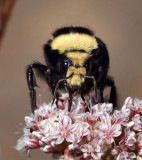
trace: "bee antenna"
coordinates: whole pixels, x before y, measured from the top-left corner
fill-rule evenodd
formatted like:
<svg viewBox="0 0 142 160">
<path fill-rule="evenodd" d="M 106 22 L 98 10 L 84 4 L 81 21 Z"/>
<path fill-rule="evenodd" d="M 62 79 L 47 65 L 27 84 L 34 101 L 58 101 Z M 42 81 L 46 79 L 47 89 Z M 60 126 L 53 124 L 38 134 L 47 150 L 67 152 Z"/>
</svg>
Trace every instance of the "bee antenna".
<svg viewBox="0 0 142 160">
<path fill-rule="evenodd" d="M 57 92 L 58 89 L 61 82 L 65 81 L 73 76 L 73 74 L 70 75 L 70 76 L 63 79 L 61 79 L 57 82 L 54 92 L 53 100 L 52 101 L 52 106 L 54 103 L 56 98 Z"/>
<path fill-rule="evenodd" d="M 97 95 L 97 86 L 95 78 L 93 76 L 89 76 L 83 75 L 81 74 L 80 76 L 88 79 L 92 79 L 93 81 L 95 94 L 95 101 L 98 102 Z"/>
</svg>

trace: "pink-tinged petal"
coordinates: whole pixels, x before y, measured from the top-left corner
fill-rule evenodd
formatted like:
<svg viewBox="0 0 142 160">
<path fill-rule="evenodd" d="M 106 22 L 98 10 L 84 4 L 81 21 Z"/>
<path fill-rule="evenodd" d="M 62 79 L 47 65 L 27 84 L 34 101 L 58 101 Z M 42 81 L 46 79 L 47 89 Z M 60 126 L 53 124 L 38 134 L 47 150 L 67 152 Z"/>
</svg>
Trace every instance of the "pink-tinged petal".
<svg viewBox="0 0 142 160">
<path fill-rule="evenodd" d="M 26 143 L 26 138 L 24 137 L 20 137 L 22 138 L 18 139 L 17 144 L 15 148 L 17 149 L 15 150 L 22 151 L 26 149 L 25 141 Z"/>
<path fill-rule="evenodd" d="M 54 130 L 56 131 L 52 131 L 49 136 L 53 139 L 54 139 L 61 135 L 61 132 L 58 130 Z"/>
<path fill-rule="evenodd" d="M 30 148 L 34 149 L 35 148 L 39 148 L 40 147 L 39 142 L 39 141 L 32 139 L 30 139 L 30 140 L 26 142 L 26 145 Z"/>
<path fill-rule="evenodd" d="M 142 132 L 139 132 L 138 135 L 137 141 L 138 139 L 138 141 L 142 141 Z"/>
<path fill-rule="evenodd" d="M 72 134 L 70 134 L 65 138 L 67 142 L 72 142 L 72 144 L 75 140 L 75 136 Z"/>
<path fill-rule="evenodd" d="M 69 126 L 70 133 L 71 132 L 73 132 L 78 130 L 79 128 L 78 123 L 75 123 Z"/>
<path fill-rule="evenodd" d="M 50 132 L 50 136 L 54 137 L 55 135 L 55 137 L 61 135 L 61 131 L 58 129 L 56 130 L 54 130 Z"/>
<path fill-rule="evenodd" d="M 39 139 L 42 139 L 43 135 L 41 132 L 37 131 L 34 131 L 31 133 Z"/>
<path fill-rule="evenodd" d="M 64 116 L 63 120 L 62 124 L 63 123 L 64 128 L 67 128 L 70 124 L 71 126 L 72 121 L 70 117 L 68 116 Z"/>
<path fill-rule="evenodd" d="M 127 117 L 129 117 L 123 113 L 122 112 L 122 111 L 115 110 L 112 117 L 112 122 L 116 124 L 123 124 L 124 121 L 127 121 Z"/>
<path fill-rule="evenodd" d="M 69 150 L 74 150 L 77 149 L 78 151 L 80 146 L 76 143 L 73 143 L 68 146 Z"/>
<path fill-rule="evenodd" d="M 121 125 L 119 124 L 113 124 L 112 126 L 111 122 L 110 117 L 108 113 L 106 113 L 101 117 L 100 118 L 100 122 L 97 122 L 95 126 L 98 130 L 98 136 L 101 138 L 105 139 L 108 144 L 110 144 L 114 141 L 114 137 L 118 137 L 121 133 Z"/>
<path fill-rule="evenodd" d="M 124 120 L 126 120 L 126 118 L 128 119 L 131 113 L 131 109 L 126 106 L 128 105 L 123 105 L 120 112 L 123 112 L 121 113 L 125 118 Z"/>
<path fill-rule="evenodd" d="M 138 151 L 138 154 L 141 158 L 142 156 L 142 149 L 141 149 Z"/>
<path fill-rule="evenodd" d="M 55 143 L 57 144 L 61 144 L 64 140 L 64 136 L 60 135 L 62 136 L 58 136 Z"/>
<path fill-rule="evenodd" d="M 111 137 L 107 137 L 106 140 L 107 145 L 108 144 L 112 144 L 114 141 L 115 140 Z"/>
<path fill-rule="evenodd" d="M 50 139 L 46 137 L 42 137 L 41 142 L 46 143 L 44 144 L 48 144 L 49 140 Z"/>
<path fill-rule="evenodd" d="M 90 158 L 88 158 L 89 156 L 89 154 L 85 153 L 83 153 L 83 157 L 82 157 L 78 160 L 87 160 L 85 159 L 90 160 Z M 93 159 L 91 159 L 91 160 L 92 160 Z"/>
<path fill-rule="evenodd" d="M 97 122 L 94 127 L 95 128 L 99 130 L 97 131 L 101 131 L 99 132 L 104 133 L 106 131 L 107 127 L 107 125 L 105 123 Z"/>
<path fill-rule="evenodd" d="M 25 116 L 25 121 L 27 126 L 32 127 L 34 125 L 35 119 L 34 121 L 33 117 Z"/>
<path fill-rule="evenodd" d="M 111 130 L 113 137 L 118 137 L 121 133 L 120 129 L 121 131 L 121 125 L 117 124 L 115 126 L 114 124 Z"/>
<path fill-rule="evenodd" d="M 100 107 L 102 109 L 100 110 L 104 112 L 111 113 L 113 110 L 113 104 L 112 103 L 108 103 L 107 105 L 107 103 L 103 103 Z"/>
<path fill-rule="evenodd" d="M 126 143 L 128 146 L 132 146 L 136 143 L 136 139 L 133 137 L 131 137 L 127 139 Z"/>
<path fill-rule="evenodd" d="M 116 149 L 112 149 L 110 153 L 112 153 L 110 154 L 114 156 L 118 154 L 118 150 Z"/>
<path fill-rule="evenodd" d="M 141 141 L 140 142 L 139 141 L 137 145 L 138 147 L 138 148 L 142 149 L 142 141 Z"/>
<path fill-rule="evenodd" d="M 101 148 L 100 145 L 96 144 L 96 146 L 93 146 L 93 150 L 98 153 L 99 152 L 101 152 Z"/>
<path fill-rule="evenodd" d="M 102 132 L 98 131 L 98 133 L 97 133 L 100 138 L 105 139 L 106 137 L 105 132 L 100 131 Z"/>
<path fill-rule="evenodd" d="M 95 152 L 97 153 L 92 152 L 91 155 L 92 156 L 94 160 L 100 160 L 100 159 L 102 155 L 102 153 L 99 153 Z"/>
<path fill-rule="evenodd" d="M 82 137 L 83 136 L 90 136 L 91 135 L 91 131 L 88 129 L 83 129 Z"/>
<path fill-rule="evenodd" d="M 126 105 L 132 105 L 133 103 L 133 99 L 131 97 L 127 97 L 124 103 Z"/>
<path fill-rule="evenodd" d="M 92 152 L 92 146 L 88 144 L 85 144 L 81 146 L 80 149 L 82 152 L 88 152 L 88 153 Z"/>
<path fill-rule="evenodd" d="M 126 124 L 124 125 L 129 128 L 130 128 L 134 126 L 136 124 L 132 121 L 131 121 Z"/>
<path fill-rule="evenodd" d="M 45 145 L 43 149 L 42 148 L 43 151 L 48 153 L 49 152 L 53 151 L 53 147 L 50 145 Z"/>
<path fill-rule="evenodd" d="M 50 144 L 52 147 L 56 147 L 56 141 L 54 140 L 53 139 L 50 143 Z"/>
<path fill-rule="evenodd" d="M 131 152 L 128 154 L 129 158 L 135 159 L 136 157 L 136 155 L 132 152 Z"/>
<path fill-rule="evenodd" d="M 142 129 L 142 123 L 141 116 L 138 114 L 136 114 L 132 119 L 133 122 L 135 123 L 133 129 L 137 131 L 140 131 L 141 133 Z"/>
</svg>

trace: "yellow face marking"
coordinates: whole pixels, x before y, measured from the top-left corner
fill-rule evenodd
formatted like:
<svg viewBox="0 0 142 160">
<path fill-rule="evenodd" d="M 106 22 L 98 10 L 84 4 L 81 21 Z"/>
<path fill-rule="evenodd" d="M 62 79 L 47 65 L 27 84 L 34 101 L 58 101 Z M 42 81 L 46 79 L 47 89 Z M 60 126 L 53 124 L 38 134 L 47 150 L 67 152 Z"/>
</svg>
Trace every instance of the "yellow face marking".
<svg viewBox="0 0 142 160">
<path fill-rule="evenodd" d="M 98 48 L 98 44 L 95 38 L 92 36 L 85 34 L 75 33 L 72 33 L 68 34 L 64 34 L 59 36 L 55 38 L 51 44 L 52 49 L 55 50 L 56 50 L 56 49 L 60 51 L 60 54 L 62 54 L 67 50 L 84 50 L 89 53 L 90 53 L 92 49 L 96 49 Z"/>
<path fill-rule="evenodd" d="M 66 77 L 68 77 L 73 74 L 73 76 L 71 78 L 67 79 L 67 81 L 70 86 L 80 86 L 84 81 L 85 80 L 84 77 L 81 77 L 80 74 L 85 75 L 86 75 L 86 68 L 85 67 L 81 67 L 77 68 L 74 66 L 70 66 L 67 71 L 67 73 Z"/>
<path fill-rule="evenodd" d="M 76 65 L 83 66 L 84 62 L 90 57 L 90 54 L 86 53 L 78 52 L 68 52 L 67 54 L 66 52 L 66 57 L 71 60 L 74 66 Z"/>
</svg>

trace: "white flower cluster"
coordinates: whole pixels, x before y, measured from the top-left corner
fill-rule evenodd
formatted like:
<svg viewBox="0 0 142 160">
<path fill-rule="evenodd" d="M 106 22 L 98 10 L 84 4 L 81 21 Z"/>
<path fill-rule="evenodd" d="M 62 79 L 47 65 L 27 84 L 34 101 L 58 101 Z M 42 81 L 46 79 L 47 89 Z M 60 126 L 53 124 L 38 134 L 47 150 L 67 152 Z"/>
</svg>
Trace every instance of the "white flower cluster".
<svg viewBox="0 0 142 160">
<path fill-rule="evenodd" d="M 66 99 L 58 101 L 58 109 L 54 103 L 54 105 L 48 104 L 42 104 L 39 108 L 35 110 L 34 114 L 25 117 L 26 126 L 25 127 L 23 136 L 19 139 L 17 144 L 16 149 L 20 151 L 35 149 L 39 148 L 46 153 L 50 153 L 62 155 L 62 159 L 67 160 L 73 160 L 75 156 L 80 156 L 80 160 L 95 160 L 104 159 L 108 157 L 115 160 L 131 160 L 136 159 L 136 156 L 142 157 L 142 100 L 137 99 L 127 98 L 121 110 L 115 110 L 113 113 L 113 108 L 112 104 L 106 103 L 92 105 L 90 100 L 82 101 L 81 97 L 77 97 L 75 103 L 74 101 L 70 113 L 68 110 L 68 100 Z"/>
</svg>

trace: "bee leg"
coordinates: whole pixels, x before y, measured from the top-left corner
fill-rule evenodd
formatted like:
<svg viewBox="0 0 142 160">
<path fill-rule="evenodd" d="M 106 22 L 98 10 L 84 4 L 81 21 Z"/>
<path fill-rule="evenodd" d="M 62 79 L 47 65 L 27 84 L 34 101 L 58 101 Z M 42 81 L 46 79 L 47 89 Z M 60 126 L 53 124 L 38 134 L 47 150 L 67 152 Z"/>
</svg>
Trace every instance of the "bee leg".
<svg viewBox="0 0 142 160">
<path fill-rule="evenodd" d="M 52 100 L 52 104 L 55 102 L 55 103 L 58 109 L 58 107 L 59 95 L 57 92 L 56 97 L 56 102 L 54 99 L 54 102 Z"/>
<path fill-rule="evenodd" d="M 58 80 L 58 81 L 55 88 L 53 95 L 53 98 L 52 103 L 53 105 L 57 96 L 57 92 L 60 84 L 62 82 L 64 82 L 64 86 L 66 83 L 66 80 L 74 75 L 72 73 L 69 77 Z M 68 90 L 67 87 L 66 89 Z M 65 86 L 65 87 L 66 87 L 67 86 Z"/>
<path fill-rule="evenodd" d="M 106 79 L 105 86 L 107 86 L 111 87 L 110 96 L 109 102 L 113 104 L 114 108 L 118 107 L 117 106 L 117 90 L 115 85 L 114 80 L 113 81 L 110 77 Z"/>
<path fill-rule="evenodd" d="M 85 100 L 85 99 L 83 95 L 81 93 L 81 97 L 84 102 Z"/>
<path fill-rule="evenodd" d="M 72 105 L 72 101 L 73 97 L 72 98 L 72 93 L 69 93 L 69 101 L 68 110 L 70 113 Z"/>
<path fill-rule="evenodd" d="M 67 83 L 68 82 L 64 81 L 65 90 L 68 92 L 69 92 Z"/>
<path fill-rule="evenodd" d="M 81 94 L 81 97 L 83 101 L 83 104 L 86 109 L 86 111 L 90 111 L 88 110 L 89 108 L 89 106 L 91 103 L 88 104 L 85 99 L 84 97 L 85 96 Z"/>
<path fill-rule="evenodd" d="M 31 106 L 32 113 L 34 113 L 34 110 L 37 109 L 36 100 L 36 92 L 34 88 L 34 87 L 38 86 L 37 85 L 35 77 L 33 70 L 34 68 L 35 70 L 35 71 L 43 77 L 45 76 L 45 70 L 47 73 L 47 67 L 39 63 L 34 63 L 32 64 L 27 67 L 26 74 L 27 81 L 29 90 L 30 90 L 30 94 Z"/>
<path fill-rule="evenodd" d="M 94 90 L 95 96 L 95 102 L 98 103 L 98 99 L 97 90 L 97 85 L 96 80 L 94 76 L 85 76 L 81 74 L 80 76 L 84 77 L 85 78 L 92 79 L 93 81 Z"/>
<path fill-rule="evenodd" d="M 98 89 L 97 95 L 99 104 L 100 103 L 104 103 L 104 99 L 103 94 L 104 88 L 99 90 Z"/>
<path fill-rule="evenodd" d="M 61 82 L 66 81 L 66 79 L 60 79 L 57 83 L 55 88 L 53 97 L 52 104 L 54 104 L 55 100 L 57 97 L 57 93 L 59 86 Z"/>
</svg>

